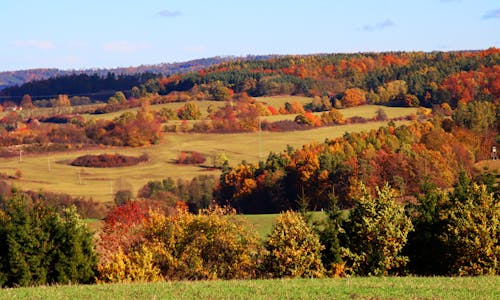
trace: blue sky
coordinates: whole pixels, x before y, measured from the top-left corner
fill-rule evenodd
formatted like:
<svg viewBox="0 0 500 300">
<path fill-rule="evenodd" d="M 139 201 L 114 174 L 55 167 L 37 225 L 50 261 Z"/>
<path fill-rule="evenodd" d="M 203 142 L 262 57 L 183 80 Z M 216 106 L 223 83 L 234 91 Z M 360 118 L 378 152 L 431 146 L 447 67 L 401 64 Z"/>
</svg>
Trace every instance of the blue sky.
<svg viewBox="0 0 500 300">
<path fill-rule="evenodd" d="M 375 51 L 416 51 L 483 49 L 491 47 L 500 47 L 500 0 L 494 0 L 314 0 L 301 1 L 289 0 L 212 0 L 141 0 L 1 0 L 0 11 L 0 71 L 47 67 L 71 69 L 136 66 L 142 64 L 152 64 L 166 62 L 177 62 L 212 56 L 274 54 L 302 54 Z"/>
</svg>

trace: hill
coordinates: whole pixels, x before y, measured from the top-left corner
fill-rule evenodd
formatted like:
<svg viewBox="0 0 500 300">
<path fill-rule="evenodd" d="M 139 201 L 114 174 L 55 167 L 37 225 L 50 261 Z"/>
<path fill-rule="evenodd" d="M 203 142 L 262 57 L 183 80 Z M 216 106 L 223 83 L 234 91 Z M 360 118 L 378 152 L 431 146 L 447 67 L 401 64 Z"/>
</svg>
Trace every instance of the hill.
<svg viewBox="0 0 500 300">
<path fill-rule="evenodd" d="M 33 92 L 22 89 L 18 90 L 23 84 L 34 81 L 40 81 L 45 79 L 79 75 L 83 74 L 88 75 L 94 75 L 100 78 L 105 78 L 108 74 L 123 75 L 133 75 L 146 73 L 157 74 L 167 76 L 174 74 L 190 72 L 195 71 L 228 61 L 254 59 L 258 60 L 270 58 L 272 56 L 249 56 L 245 57 L 222 56 L 204 58 L 183 62 L 152 64 L 154 65 L 145 65 L 126 67 L 94 69 L 72 70 L 63 70 L 55 68 L 44 68 L 24 70 L 0 72 L 0 91 L 10 87 L 18 86 L 10 91 L 1 93 L 0 101 L 7 99 L 7 96 L 22 96 L 21 92 L 33 94 Z M 63 89 L 56 93 L 66 93 Z"/>
</svg>

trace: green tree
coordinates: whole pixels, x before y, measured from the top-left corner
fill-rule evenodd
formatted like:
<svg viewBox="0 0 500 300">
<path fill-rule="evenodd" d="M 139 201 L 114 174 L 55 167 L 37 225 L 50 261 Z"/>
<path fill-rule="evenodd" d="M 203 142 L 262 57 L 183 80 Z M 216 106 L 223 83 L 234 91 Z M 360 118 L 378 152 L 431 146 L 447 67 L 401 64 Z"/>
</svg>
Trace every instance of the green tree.
<svg viewBox="0 0 500 300">
<path fill-rule="evenodd" d="M 494 103 L 483 101 L 473 101 L 466 104 L 460 101 L 452 117 L 458 125 L 468 128 L 472 130 L 477 133 L 483 132 L 486 129 L 494 125 L 497 120 L 496 115 L 496 111 Z"/>
<path fill-rule="evenodd" d="M 134 86 L 133 88 L 132 86 L 131 93 L 131 97 L 138 99 L 141 98 L 141 93 L 140 89 L 136 86 Z"/>
<path fill-rule="evenodd" d="M 188 102 L 182 107 L 178 110 L 177 115 L 181 120 L 196 120 L 200 118 L 201 117 L 201 113 L 199 108 L 196 104 L 192 102 Z"/>
<path fill-rule="evenodd" d="M 411 273 L 424 276 L 439 275 L 445 275 L 447 268 L 444 261 L 445 254 L 443 244 L 438 237 L 445 223 L 440 218 L 441 211 L 445 202 L 448 201 L 448 194 L 438 189 L 431 181 L 426 180 L 423 185 L 422 190 L 423 194 L 416 197 L 417 203 L 407 205 L 407 214 L 411 216 L 414 227 L 414 231 L 410 232 L 408 236 L 408 241 L 404 248 L 404 252 L 409 258 L 408 268 Z"/>
<path fill-rule="evenodd" d="M 339 237 L 342 230 L 342 217 L 341 212 L 338 206 L 338 201 L 332 192 L 329 197 L 330 202 L 330 206 L 328 210 L 326 210 L 327 218 L 325 221 L 319 224 L 320 228 L 318 232 L 321 244 L 324 246 L 321 257 L 323 265 L 324 265 L 328 273 L 333 276 L 340 275 L 343 271 L 342 251 Z"/>
<path fill-rule="evenodd" d="M 5 202 L 0 218 L 0 286 L 23 286 L 71 282 L 90 283 L 94 281 L 96 265 L 96 257 L 93 250 L 92 237 L 85 223 L 81 220 L 76 212 L 76 208 L 65 209 L 61 215 L 52 210 L 32 203 L 30 199 L 18 192 Z"/>
<path fill-rule="evenodd" d="M 344 226 L 345 231 L 344 238 L 347 248 L 343 248 L 343 257 L 346 263 L 347 270 L 357 275 L 381 275 L 400 274 L 408 261 L 408 257 L 402 255 L 401 251 L 406 243 L 408 234 L 412 229 L 411 220 L 405 215 L 404 207 L 397 203 L 395 191 L 387 185 L 380 189 L 376 189 L 376 198 L 372 197 L 365 186 L 360 185 L 361 195 L 355 199 L 355 206 L 352 210 L 349 217 Z"/>
<path fill-rule="evenodd" d="M 264 260 L 264 271 L 273 277 L 281 278 L 282 277 L 322 277 L 324 273 L 324 269 L 321 260 L 321 253 L 322 247 L 320 243 L 319 238 L 316 234 L 306 223 L 299 213 L 288 211 L 279 215 L 267 240 L 265 246 L 268 252 Z"/>
</svg>

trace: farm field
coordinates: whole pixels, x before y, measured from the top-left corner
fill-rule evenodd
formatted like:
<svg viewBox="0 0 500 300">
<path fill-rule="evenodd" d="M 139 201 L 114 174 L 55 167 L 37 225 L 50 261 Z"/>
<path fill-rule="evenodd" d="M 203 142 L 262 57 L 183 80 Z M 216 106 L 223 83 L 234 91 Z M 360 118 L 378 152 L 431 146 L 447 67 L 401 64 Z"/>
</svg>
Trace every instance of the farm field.
<svg viewBox="0 0 500 300">
<path fill-rule="evenodd" d="M 356 132 L 370 130 L 382 126 L 386 122 L 369 122 L 371 123 L 324 127 L 310 130 L 290 132 L 262 132 L 260 138 L 258 133 L 218 134 L 187 134 L 169 133 L 165 135 L 161 143 L 150 147 L 138 148 L 101 148 L 90 150 L 59 152 L 47 154 L 35 154 L 23 153 L 22 162 L 17 158 L 0 159 L 2 167 L 0 172 L 14 175 L 17 170 L 21 171 L 22 177 L 11 182 L 20 189 L 42 190 L 65 193 L 75 196 L 86 196 L 98 201 L 111 201 L 114 192 L 117 179 L 124 179 L 132 185 L 133 193 L 150 180 L 160 180 L 168 177 L 181 178 L 190 178 L 203 174 L 211 174 L 218 175 L 218 172 L 196 166 L 178 165 L 174 163 L 180 151 L 197 151 L 203 153 L 209 158 L 206 164 L 210 164 L 210 157 L 224 152 L 231 163 L 235 164 L 243 160 L 255 163 L 266 157 L 269 152 L 280 152 L 288 145 L 296 147 L 315 141 L 322 141 L 327 138 L 335 138 L 341 136 L 346 132 Z M 136 156 L 146 153 L 150 156 L 150 163 L 129 167 L 100 169 L 75 167 L 68 164 L 82 154 L 117 153 Z M 352 113 L 361 112 L 366 115 L 374 115 L 379 106 L 367 106 L 369 107 L 346 109 L 342 113 Z M 410 108 L 399 108 L 397 112 L 401 115 L 408 115 L 414 111 Z"/>
<path fill-rule="evenodd" d="M 13 176 L 19 169 L 23 177 L 10 181 L 14 186 L 26 190 L 41 190 L 65 193 L 74 196 L 86 196 L 98 201 L 111 201 L 113 193 L 116 191 L 115 180 L 124 179 L 132 185 L 132 192 L 136 193 L 140 187 L 151 180 L 160 180 L 168 177 L 179 178 L 190 178 L 204 174 L 211 174 L 218 175 L 218 171 L 214 171 L 203 167 L 186 165 L 178 165 L 174 163 L 180 151 L 199 151 L 207 156 L 207 164 L 210 165 L 211 157 L 224 152 L 229 159 L 230 164 L 235 164 L 244 160 L 255 163 L 266 157 L 269 152 L 280 152 L 288 145 L 295 147 L 300 147 L 305 144 L 316 141 L 322 142 L 327 138 L 334 138 L 342 136 L 346 132 L 356 132 L 374 129 L 386 124 L 386 122 L 369 122 L 371 123 L 324 127 L 310 130 L 290 132 L 262 132 L 260 138 L 258 133 L 218 134 L 185 134 L 171 133 L 165 134 L 161 143 L 150 147 L 132 148 L 100 148 L 89 150 L 58 152 L 45 154 L 23 153 L 21 163 L 18 157 L 0 159 L 0 172 Z M 135 166 L 116 168 L 89 168 L 75 167 L 68 164 L 73 160 L 83 154 L 119 153 L 125 155 L 138 156 L 146 152 L 150 157 L 150 162 Z"/>
<path fill-rule="evenodd" d="M 208 281 L 189 281 L 150 283 L 58 286 L 4 289 L 0 289 L 0 299 L 159 299 L 455 299 L 498 299 L 500 295 L 500 277 L 496 276 L 486 277 L 361 277 L 335 279 L 298 279 L 252 280 Z"/>
</svg>

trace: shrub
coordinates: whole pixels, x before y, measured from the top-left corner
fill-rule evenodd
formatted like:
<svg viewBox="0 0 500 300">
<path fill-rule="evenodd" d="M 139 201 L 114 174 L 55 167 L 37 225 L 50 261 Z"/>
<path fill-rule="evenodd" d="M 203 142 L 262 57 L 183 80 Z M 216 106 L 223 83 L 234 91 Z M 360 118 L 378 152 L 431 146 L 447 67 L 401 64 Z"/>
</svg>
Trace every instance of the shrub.
<svg viewBox="0 0 500 300">
<path fill-rule="evenodd" d="M 377 197 L 373 198 L 364 185 L 360 185 L 361 194 L 355 201 L 356 205 L 351 212 L 349 218 L 344 225 L 345 233 L 344 238 L 346 246 L 343 256 L 348 271 L 353 274 L 365 276 L 370 275 L 388 275 L 392 274 L 396 275 L 400 273 L 408 262 L 408 258 L 401 255 L 401 251 L 407 240 L 407 235 L 412 229 L 412 224 L 410 219 L 405 215 L 403 206 L 399 205 L 396 201 L 395 191 L 386 185 L 381 189 L 377 188 Z"/>
<path fill-rule="evenodd" d="M 258 261 L 262 251 L 259 240 L 255 232 L 240 218 L 235 215 L 235 211 L 218 207 L 214 207 L 194 215 L 182 211 L 176 216 L 166 217 L 160 214 L 155 214 L 145 228 L 147 239 L 151 246 L 158 250 L 155 254 L 156 262 L 160 267 L 162 276 L 167 280 L 179 279 L 202 280 L 256 278 Z"/>
<path fill-rule="evenodd" d="M 206 159 L 205 155 L 199 152 L 193 151 L 187 152 L 183 151 L 179 153 L 177 161 L 180 164 L 199 164 L 203 163 L 207 160 Z"/>
<path fill-rule="evenodd" d="M 143 162 L 147 162 L 149 160 L 149 156 L 146 153 L 138 157 L 128 156 L 123 155 L 119 154 L 102 154 L 100 155 L 87 155 L 81 156 L 72 161 L 70 165 L 75 166 L 90 167 L 101 168 L 118 167 L 131 166 L 136 165 Z"/>
<path fill-rule="evenodd" d="M 265 245 L 268 252 L 264 259 L 264 272 L 273 277 L 323 277 L 324 269 L 321 260 L 321 253 L 322 247 L 318 237 L 306 223 L 300 214 L 291 211 L 287 211 L 278 217 L 271 233 Z"/>
</svg>

